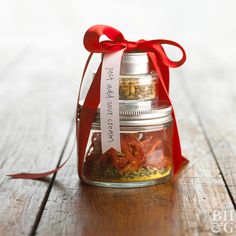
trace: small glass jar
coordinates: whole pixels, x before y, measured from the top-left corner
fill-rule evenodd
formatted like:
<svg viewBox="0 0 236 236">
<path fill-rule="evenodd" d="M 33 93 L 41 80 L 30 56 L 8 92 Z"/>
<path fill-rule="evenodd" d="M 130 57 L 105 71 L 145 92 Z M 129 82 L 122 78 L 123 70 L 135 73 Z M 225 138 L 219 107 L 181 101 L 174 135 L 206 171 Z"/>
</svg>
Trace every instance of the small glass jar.
<svg viewBox="0 0 236 236">
<path fill-rule="evenodd" d="M 105 153 L 102 153 L 101 144 L 100 117 L 98 108 L 96 119 L 93 123 L 87 147 L 86 154 L 84 159 L 83 172 L 84 181 L 89 184 L 106 187 L 121 187 L 125 188 L 146 186 L 150 185 L 159 184 L 165 182 L 171 177 L 173 168 L 172 165 L 172 122 L 171 107 L 162 102 L 151 101 L 143 107 L 143 102 L 138 102 L 134 105 L 128 104 L 124 104 L 120 105 L 120 127 L 121 153 L 112 148 Z"/>
<path fill-rule="evenodd" d="M 141 101 L 149 100 L 157 98 L 157 87 L 158 79 L 156 73 L 150 71 L 150 66 L 148 57 L 147 53 L 141 53 L 135 52 L 137 53 L 124 53 L 121 64 L 120 81 L 119 93 L 121 101 L 129 100 L 129 102 L 137 100 L 143 100 Z"/>
<path fill-rule="evenodd" d="M 147 53 L 141 52 L 137 52 L 135 53 L 124 53 L 122 58 L 121 65 L 119 85 L 119 98 L 121 103 L 141 101 L 155 100 L 158 99 L 158 89 L 157 91 L 158 83 L 158 77 L 155 71 L 150 71 L 150 65 Z M 93 72 L 93 77 L 95 76 L 95 72 Z"/>
<path fill-rule="evenodd" d="M 132 75 L 121 75 L 120 78 L 120 85 L 119 90 L 120 100 L 148 100 L 153 99 L 157 96 L 156 92 L 156 88 L 157 80 L 156 74 L 152 73 L 148 74 L 144 74 L 136 75 L 135 77 Z"/>
</svg>

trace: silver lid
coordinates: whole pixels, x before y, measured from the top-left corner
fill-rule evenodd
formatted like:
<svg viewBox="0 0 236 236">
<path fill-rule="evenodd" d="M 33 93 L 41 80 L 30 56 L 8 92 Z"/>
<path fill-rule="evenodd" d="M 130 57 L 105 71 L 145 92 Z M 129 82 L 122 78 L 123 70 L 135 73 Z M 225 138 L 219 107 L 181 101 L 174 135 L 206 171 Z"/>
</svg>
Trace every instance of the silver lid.
<svg viewBox="0 0 236 236">
<path fill-rule="evenodd" d="M 120 117 L 120 124 L 121 128 L 129 127 L 129 129 L 139 131 L 140 129 L 144 130 L 149 129 L 155 129 L 159 126 L 163 125 L 168 124 L 172 121 L 172 107 L 166 103 L 162 101 L 156 102 L 151 100 L 149 101 L 144 101 L 128 103 L 120 103 L 120 107 L 119 111 Z M 100 129 L 100 109 L 99 107 L 96 116 L 96 118 L 93 123 L 93 128 Z M 81 105 L 84 103 L 81 101 Z"/>
<path fill-rule="evenodd" d="M 120 74 L 124 74 L 128 75 L 133 74 L 145 74 L 150 73 L 150 69 L 149 60 L 147 53 L 143 52 L 138 52 L 136 53 L 124 53 L 123 56 L 121 63 L 121 69 Z"/>
</svg>

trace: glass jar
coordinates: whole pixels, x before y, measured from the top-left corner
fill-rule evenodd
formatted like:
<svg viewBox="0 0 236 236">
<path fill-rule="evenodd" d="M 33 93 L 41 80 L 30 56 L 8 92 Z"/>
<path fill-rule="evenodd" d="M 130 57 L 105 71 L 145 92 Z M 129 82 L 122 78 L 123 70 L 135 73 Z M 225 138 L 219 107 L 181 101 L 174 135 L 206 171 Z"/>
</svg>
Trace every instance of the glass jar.
<svg viewBox="0 0 236 236">
<path fill-rule="evenodd" d="M 156 72 L 150 70 L 150 65 L 147 53 L 141 52 L 137 52 L 135 53 L 124 53 L 122 58 L 120 75 L 119 86 L 119 98 L 121 103 L 132 102 L 136 102 L 136 100 L 142 101 L 146 101 L 156 99 L 158 99 L 158 93 L 157 89 L 158 85 L 158 77 Z M 95 76 L 95 72 L 93 72 L 93 77 Z"/>
<path fill-rule="evenodd" d="M 150 74 L 144 75 L 140 74 L 135 76 L 123 75 L 120 76 L 120 85 L 119 90 L 120 100 L 145 100 L 154 99 L 156 96 L 156 82 L 157 84 L 156 75 L 154 74 Z"/>
<path fill-rule="evenodd" d="M 98 109 L 96 118 L 93 123 L 87 147 L 86 154 L 84 159 L 83 172 L 84 181 L 89 184 L 107 187 L 122 187 L 126 188 L 135 187 L 139 187 L 163 183 L 167 181 L 172 176 L 172 122 L 171 107 L 163 102 L 149 101 L 148 104 L 143 102 L 136 102 L 135 105 L 130 103 L 120 104 L 120 127 L 121 153 L 112 148 L 102 154 L 101 143 L 100 118 L 99 109 Z"/>
<path fill-rule="evenodd" d="M 157 98 L 157 87 L 158 79 L 156 73 L 150 71 L 150 66 L 148 57 L 147 53 L 141 53 L 135 52 L 137 53 L 124 53 L 121 64 L 120 86 L 119 89 L 120 100 L 127 100 L 131 101 L 140 100 L 148 100 Z"/>
</svg>

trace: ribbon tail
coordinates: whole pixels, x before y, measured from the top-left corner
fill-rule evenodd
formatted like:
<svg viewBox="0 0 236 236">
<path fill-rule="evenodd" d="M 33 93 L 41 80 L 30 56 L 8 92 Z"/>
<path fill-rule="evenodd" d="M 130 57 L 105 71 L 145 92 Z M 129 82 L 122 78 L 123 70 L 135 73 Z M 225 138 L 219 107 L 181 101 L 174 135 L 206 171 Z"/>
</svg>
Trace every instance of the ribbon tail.
<svg viewBox="0 0 236 236">
<path fill-rule="evenodd" d="M 80 83 L 78 97 L 77 104 L 77 108 L 78 110 L 79 103 L 81 92 L 82 86 L 86 72 L 90 61 L 92 57 L 93 53 L 90 53 L 89 57 L 87 59 L 83 72 L 82 77 Z M 77 109 L 76 111 L 76 118 L 77 116 Z"/>
<path fill-rule="evenodd" d="M 180 140 L 178 131 L 177 124 L 173 107 L 172 108 L 173 126 L 173 140 L 172 149 L 173 157 L 174 169 L 174 173 L 177 173 L 180 169 L 182 165 L 188 163 L 189 161 L 184 157 L 182 155 Z"/>
<path fill-rule="evenodd" d="M 186 157 L 182 156 L 183 160 L 182 160 L 184 164 L 190 163 L 189 162 L 189 161 Z"/>
<path fill-rule="evenodd" d="M 71 151 L 68 157 L 61 165 L 50 171 L 37 173 L 28 173 L 22 172 L 24 173 L 9 174 L 6 176 L 12 177 L 10 178 L 21 179 L 41 179 L 55 173 L 62 168 L 67 163 L 71 156 L 75 146 L 75 140 Z M 76 116 L 77 118 L 77 114 L 79 103 L 79 101 L 81 90 L 82 85 L 85 74 L 90 61 L 93 54 L 94 53 L 90 53 L 90 54 L 87 60 L 83 73 L 82 78 L 80 84 L 80 88 L 78 96 L 77 107 L 76 112 Z M 77 126 L 77 121 L 76 123 L 76 128 Z"/>
<path fill-rule="evenodd" d="M 76 140 L 74 140 L 73 146 L 68 157 L 67 158 L 60 166 L 58 162 L 58 166 L 54 169 L 50 171 L 38 173 L 25 173 L 25 172 L 13 174 L 8 174 L 7 176 L 12 178 L 19 179 L 41 179 L 55 173 L 62 168 L 67 163 L 71 156 L 74 150 Z"/>
<path fill-rule="evenodd" d="M 79 124 L 77 124 L 77 134 L 78 166 L 78 174 L 81 180 L 83 181 L 83 176 L 82 174 L 84 158 L 87 144 L 90 132 L 92 125 L 92 123 L 96 115 L 97 109 L 100 102 L 100 84 L 101 72 L 102 62 L 99 67 L 91 85 L 88 92 L 83 105 L 80 111 L 79 118 Z M 75 122 L 78 123 L 78 121 Z"/>
<path fill-rule="evenodd" d="M 168 67 L 162 63 L 160 63 L 160 69 L 162 73 L 163 78 L 165 86 L 166 86 L 166 89 L 168 92 L 169 95 L 169 67 Z"/>
<path fill-rule="evenodd" d="M 173 127 L 173 140 L 172 149 L 173 157 L 174 169 L 174 173 L 177 173 L 182 165 L 183 164 L 187 162 L 188 162 L 188 160 L 182 156 L 181 148 L 178 130 L 177 128 L 177 124 L 173 107 L 172 105 Z M 148 53 L 149 57 L 150 58 L 154 68 L 158 74 L 160 82 L 161 82 L 161 87 L 160 99 L 166 100 L 168 101 L 171 106 L 172 104 L 164 81 L 166 81 L 162 78 L 168 74 L 166 72 L 162 73 L 161 68 L 158 66 L 156 56 L 152 53 Z"/>
<path fill-rule="evenodd" d="M 24 179 L 41 179 L 55 173 L 59 170 L 66 164 L 69 159 L 68 157 L 61 165 L 56 168 L 52 170 L 47 172 L 35 173 L 23 173 L 25 172 L 14 174 L 10 174 L 6 175 L 9 176 L 9 177 L 17 179 L 17 178 Z"/>
</svg>

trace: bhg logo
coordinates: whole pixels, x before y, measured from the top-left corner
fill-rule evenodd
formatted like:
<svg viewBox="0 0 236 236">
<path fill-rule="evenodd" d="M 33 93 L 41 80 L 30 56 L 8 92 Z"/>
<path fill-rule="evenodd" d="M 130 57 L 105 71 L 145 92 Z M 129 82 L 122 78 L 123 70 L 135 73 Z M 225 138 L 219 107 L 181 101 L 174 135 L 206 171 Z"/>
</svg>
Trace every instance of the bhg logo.
<svg viewBox="0 0 236 236">
<path fill-rule="evenodd" d="M 234 229 L 234 224 L 233 211 L 222 211 L 214 210 L 212 216 L 212 225 L 211 229 L 213 233 L 232 233 Z"/>
</svg>

